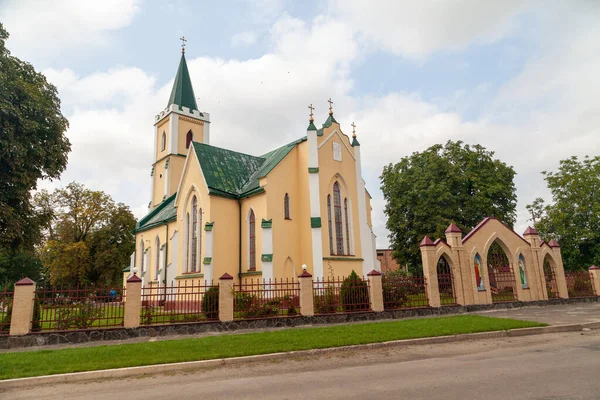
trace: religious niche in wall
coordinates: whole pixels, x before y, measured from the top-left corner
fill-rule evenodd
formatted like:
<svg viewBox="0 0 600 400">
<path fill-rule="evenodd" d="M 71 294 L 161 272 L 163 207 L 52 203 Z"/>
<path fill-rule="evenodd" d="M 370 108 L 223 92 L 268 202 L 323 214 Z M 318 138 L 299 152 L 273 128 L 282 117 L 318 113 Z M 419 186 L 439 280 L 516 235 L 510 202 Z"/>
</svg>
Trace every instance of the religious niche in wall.
<svg viewBox="0 0 600 400">
<path fill-rule="evenodd" d="M 342 148 L 340 143 L 334 142 L 333 143 L 333 159 L 337 161 L 342 161 Z"/>
</svg>

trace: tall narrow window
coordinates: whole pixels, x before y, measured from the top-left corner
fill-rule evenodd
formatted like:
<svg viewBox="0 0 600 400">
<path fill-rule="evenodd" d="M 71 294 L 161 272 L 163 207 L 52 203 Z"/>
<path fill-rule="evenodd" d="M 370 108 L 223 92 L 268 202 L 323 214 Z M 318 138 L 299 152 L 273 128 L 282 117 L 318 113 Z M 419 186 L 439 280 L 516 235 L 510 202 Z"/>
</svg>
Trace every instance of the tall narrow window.
<svg viewBox="0 0 600 400">
<path fill-rule="evenodd" d="M 190 259 L 190 216 L 188 212 L 186 215 L 185 234 L 186 254 L 185 267 L 185 271 L 189 273 Z"/>
<path fill-rule="evenodd" d="M 344 197 L 344 215 L 345 223 L 346 243 L 346 254 L 351 254 L 350 245 L 350 237 L 349 224 L 348 203 L 348 199 Z"/>
<path fill-rule="evenodd" d="M 166 133 L 164 132 L 162 133 L 161 146 L 161 151 L 164 151 L 166 148 Z"/>
<path fill-rule="evenodd" d="M 193 133 L 191 130 L 187 132 L 186 139 L 186 149 L 188 149 L 189 148 L 191 143 L 193 140 Z"/>
<path fill-rule="evenodd" d="M 157 237 L 155 241 L 155 280 L 158 280 L 159 275 L 160 261 L 160 239 Z"/>
<path fill-rule="evenodd" d="M 288 194 L 286 193 L 284 197 L 284 218 L 287 220 L 291 219 L 290 216 L 290 199 Z"/>
<path fill-rule="evenodd" d="M 252 209 L 249 216 L 249 270 L 256 270 L 256 259 L 255 226 L 255 215 Z"/>
<path fill-rule="evenodd" d="M 330 254 L 332 255 L 336 253 L 334 253 L 333 234 L 332 218 L 331 203 L 331 195 L 327 195 L 327 204 L 328 222 L 329 240 Z"/>
<path fill-rule="evenodd" d="M 198 213 L 198 228 L 197 233 L 198 231 L 198 272 L 201 272 L 202 264 L 202 229 L 203 224 L 202 213 L 202 208 L 199 208 Z"/>
<path fill-rule="evenodd" d="M 142 273 L 145 271 L 144 258 L 144 247 L 143 238 L 140 242 L 140 250 L 139 248 L 140 256 L 140 273 Z"/>
<path fill-rule="evenodd" d="M 336 249 L 338 255 L 344 255 L 344 241 L 342 217 L 341 196 L 339 184 L 338 182 L 335 182 L 333 186 L 334 204 L 335 234 L 336 232 Z"/>
<path fill-rule="evenodd" d="M 198 242 L 197 240 L 198 236 L 197 227 L 198 222 L 197 205 L 197 199 L 195 195 L 192 200 L 192 224 L 191 235 L 192 239 L 191 244 L 191 272 L 196 272 L 197 258 L 197 246 Z"/>
</svg>

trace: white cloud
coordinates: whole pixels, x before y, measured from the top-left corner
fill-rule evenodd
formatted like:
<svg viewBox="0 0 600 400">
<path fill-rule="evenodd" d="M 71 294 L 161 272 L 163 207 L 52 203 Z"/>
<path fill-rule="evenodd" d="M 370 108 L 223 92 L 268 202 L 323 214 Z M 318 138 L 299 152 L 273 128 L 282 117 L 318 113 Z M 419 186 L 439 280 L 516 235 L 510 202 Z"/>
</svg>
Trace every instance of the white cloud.
<svg viewBox="0 0 600 400">
<path fill-rule="evenodd" d="M 140 0 L 114 0 L 92 1 L 70 0 L 51 1 L 39 0 L 6 0 L 0 4 L 0 13 L 6 28 L 11 35 L 11 48 L 20 48 L 25 55 L 54 54 L 66 48 L 70 48 L 82 45 L 102 45 L 107 42 L 108 34 L 129 25 L 135 15 L 139 10 Z"/>
<path fill-rule="evenodd" d="M 391 1 L 373 3 L 373 1 L 361 0 L 331 0 L 331 6 L 334 15 L 343 15 L 371 44 L 394 53 L 412 58 L 422 58 L 440 50 L 461 50 L 473 43 L 491 43 L 508 35 L 514 30 L 514 16 L 525 9 L 525 0 L 489 1 L 467 0 Z"/>
<path fill-rule="evenodd" d="M 239 47 L 250 46 L 256 43 L 257 39 L 257 35 L 255 32 L 248 31 L 242 32 L 236 34 L 232 37 L 231 42 L 232 47 Z"/>
</svg>

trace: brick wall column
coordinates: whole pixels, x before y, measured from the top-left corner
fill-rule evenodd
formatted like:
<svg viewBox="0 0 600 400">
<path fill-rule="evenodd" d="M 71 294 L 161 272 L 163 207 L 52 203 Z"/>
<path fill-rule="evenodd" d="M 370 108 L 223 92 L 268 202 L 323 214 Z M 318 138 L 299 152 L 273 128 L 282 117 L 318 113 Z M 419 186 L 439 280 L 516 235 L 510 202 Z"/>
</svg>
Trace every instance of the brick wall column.
<svg viewBox="0 0 600 400">
<path fill-rule="evenodd" d="M 224 322 L 228 321 L 232 321 L 234 318 L 234 298 L 233 277 L 225 272 L 219 279 L 219 320 Z"/>
<path fill-rule="evenodd" d="M 589 271 L 591 280 L 594 291 L 595 296 L 600 296 L 600 267 L 593 265 L 588 269 Z"/>
<path fill-rule="evenodd" d="M 314 307 L 313 286 L 312 275 L 306 271 L 305 267 L 307 266 L 303 265 L 303 273 L 299 275 L 300 291 L 300 311 L 303 316 L 314 316 Z"/>
<path fill-rule="evenodd" d="M 135 274 L 127 280 L 126 287 L 124 314 L 124 328 L 136 328 L 140 326 L 141 303 L 142 280 Z"/>
<path fill-rule="evenodd" d="M 383 293 L 382 284 L 382 273 L 376 270 L 373 270 L 367 274 L 370 283 L 369 287 L 370 295 L 371 310 L 375 312 L 380 312 L 384 311 Z"/>
<path fill-rule="evenodd" d="M 14 293 L 10 328 L 9 335 L 23 335 L 30 332 L 34 308 L 34 299 L 36 286 L 35 282 L 28 278 L 24 278 L 16 283 Z"/>
<path fill-rule="evenodd" d="M 420 247 L 422 258 L 423 272 L 425 280 L 427 297 L 428 301 L 430 307 L 441 307 L 440 296 L 438 284 L 437 272 L 435 254 L 435 246 L 429 237 L 425 237 L 421 243 Z"/>
</svg>

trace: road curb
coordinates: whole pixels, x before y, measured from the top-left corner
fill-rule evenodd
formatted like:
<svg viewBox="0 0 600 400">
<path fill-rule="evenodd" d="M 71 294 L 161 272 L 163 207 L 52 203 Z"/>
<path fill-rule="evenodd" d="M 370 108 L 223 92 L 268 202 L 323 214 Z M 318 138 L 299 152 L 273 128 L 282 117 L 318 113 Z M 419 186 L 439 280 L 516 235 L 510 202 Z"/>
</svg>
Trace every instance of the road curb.
<svg viewBox="0 0 600 400">
<path fill-rule="evenodd" d="M 590 323 L 514 329 L 505 331 L 497 331 L 434 337 L 401 340 L 319 349 L 305 350 L 221 359 L 206 360 L 133 367 L 52 375 L 35 377 L 0 380 L 0 391 L 28 387 L 35 385 L 71 383 L 93 380 L 123 378 L 169 372 L 177 372 L 253 362 L 288 359 L 316 355 L 330 354 L 347 351 L 384 348 L 391 347 L 401 347 L 438 344 L 465 341 L 481 340 L 505 337 L 517 337 L 534 335 L 580 331 L 584 329 L 600 329 L 600 323 Z"/>
</svg>

